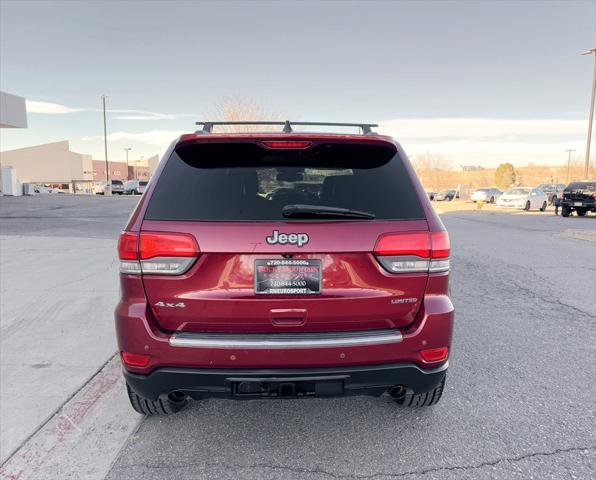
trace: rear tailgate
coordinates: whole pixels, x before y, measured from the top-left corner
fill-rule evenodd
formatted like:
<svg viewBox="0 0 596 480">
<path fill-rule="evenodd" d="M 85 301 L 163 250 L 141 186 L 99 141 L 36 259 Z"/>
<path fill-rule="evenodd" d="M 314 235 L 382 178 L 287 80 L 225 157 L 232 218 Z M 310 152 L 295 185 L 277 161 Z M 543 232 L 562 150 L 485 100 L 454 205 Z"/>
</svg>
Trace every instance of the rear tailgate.
<svg viewBox="0 0 596 480">
<path fill-rule="evenodd" d="M 143 221 L 143 231 L 190 232 L 197 240 L 201 253 L 195 265 L 185 275 L 169 277 L 143 274 L 146 293 L 154 315 L 162 327 L 171 330 L 228 332 L 330 331 L 374 329 L 401 327 L 413 322 L 426 289 L 427 273 L 391 274 L 383 269 L 372 253 L 380 232 L 428 231 L 425 220 L 397 222 L 344 222 L 269 224 L 221 224 L 210 222 L 175 222 Z M 259 259 L 285 259 L 282 254 L 295 260 L 308 259 L 320 260 L 322 265 L 321 292 L 313 295 L 255 294 L 255 261 Z M 310 239 L 307 245 L 270 245 L 266 241 L 273 231 L 306 233 Z"/>
<path fill-rule="evenodd" d="M 141 228 L 141 236 L 150 232 L 182 233 L 193 237 L 200 251 L 194 264 L 181 275 L 160 275 L 143 273 L 143 281 L 152 312 L 162 328 L 171 330 L 225 332 L 314 332 L 392 328 L 410 324 L 419 310 L 426 286 L 428 270 L 415 273 L 391 273 L 372 255 L 379 237 L 387 232 L 407 236 L 419 231 L 428 242 L 428 226 L 415 184 L 417 180 L 408 170 L 395 145 L 381 137 L 345 137 L 337 138 L 290 135 L 291 140 L 206 136 L 191 142 L 181 142 L 169 158 L 151 189 Z M 291 285 L 316 284 L 312 289 L 262 289 L 263 285 L 288 285 L 288 276 L 273 263 L 290 263 Z M 297 218 L 288 216 L 287 207 L 318 210 Z M 326 209 L 345 212 L 342 218 L 316 216 Z M 367 213 L 367 221 L 353 214 Z"/>
</svg>

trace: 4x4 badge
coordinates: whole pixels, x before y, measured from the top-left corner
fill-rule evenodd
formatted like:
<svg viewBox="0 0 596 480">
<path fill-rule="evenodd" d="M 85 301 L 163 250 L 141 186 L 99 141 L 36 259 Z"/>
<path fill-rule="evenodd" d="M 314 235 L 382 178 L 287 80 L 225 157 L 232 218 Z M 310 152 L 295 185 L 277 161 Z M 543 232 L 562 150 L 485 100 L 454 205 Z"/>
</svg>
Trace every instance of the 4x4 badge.
<svg viewBox="0 0 596 480">
<path fill-rule="evenodd" d="M 287 244 L 296 245 L 299 247 L 301 247 L 309 242 L 309 238 L 308 234 L 304 233 L 288 233 L 290 234 L 281 233 L 277 230 L 273 230 L 272 235 L 266 238 L 267 243 L 272 245 L 279 244 L 283 245 Z"/>
<path fill-rule="evenodd" d="M 184 308 L 186 307 L 185 303 L 181 302 L 175 303 L 171 303 L 160 301 L 154 304 L 154 306 L 158 307 L 177 308 Z"/>
</svg>

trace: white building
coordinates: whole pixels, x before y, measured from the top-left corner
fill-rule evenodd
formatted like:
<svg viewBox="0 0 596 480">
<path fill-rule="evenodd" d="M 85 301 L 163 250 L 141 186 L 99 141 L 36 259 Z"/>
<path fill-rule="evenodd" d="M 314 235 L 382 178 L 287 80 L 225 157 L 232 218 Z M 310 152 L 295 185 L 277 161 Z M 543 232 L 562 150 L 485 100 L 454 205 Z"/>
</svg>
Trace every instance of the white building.
<svg viewBox="0 0 596 480">
<path fill-rule="evenodd" d="M 25 99 L 21 97 L 0 91 L 0 128 L 27 128 L 26 106 Z M 4 168 L 2 165 L 2 160 L 0 157 L 0 196 L 5 192 L 11 195 L 18 195 L 22 194 L 21 185 L 17 178 L 14 170 L 8 167 Z M 3 177 L 3 169 L 5 171 Z"/>
<path fill-rule="evenodd" d="M 26 106 L 24 98 L 6 93 L 0 91 L 0 128 L 26 128 L 27 126 Z"/>
</svg>

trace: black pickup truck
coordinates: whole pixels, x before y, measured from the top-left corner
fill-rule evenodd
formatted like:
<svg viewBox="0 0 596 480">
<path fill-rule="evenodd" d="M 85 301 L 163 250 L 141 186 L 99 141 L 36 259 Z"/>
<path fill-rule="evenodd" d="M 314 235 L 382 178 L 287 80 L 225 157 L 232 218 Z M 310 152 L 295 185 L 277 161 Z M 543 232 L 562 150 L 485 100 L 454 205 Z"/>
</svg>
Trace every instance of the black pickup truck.
<svg viewBox="0 0 596 480">
<path fill-rule="evenodd" d="M 570 183 L 564 190 L 561 199 L 561 213 L 563 217 L 568 217 L 574 210 L 578 216 L 584 216 L 588 212 L 596 212 L 596 181 L 578 181 Z"/>
</svg>

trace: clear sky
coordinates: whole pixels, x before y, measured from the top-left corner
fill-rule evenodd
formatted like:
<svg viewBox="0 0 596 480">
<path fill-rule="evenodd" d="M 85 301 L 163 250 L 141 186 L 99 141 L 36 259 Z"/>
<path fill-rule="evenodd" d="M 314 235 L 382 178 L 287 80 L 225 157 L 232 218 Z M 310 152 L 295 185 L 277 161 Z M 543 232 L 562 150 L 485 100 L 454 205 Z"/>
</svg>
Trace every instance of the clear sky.
<svg viewBox="0 0 596 480">
<path fill-rule="evenodd" d="M 456 1 L 306 2 L 104 1 L 0 1 L 0 88 L 28 99 L 29 129 L 1 131 L 2 150 L 67 139 L 73 150 L 103 158 L 100 94 L 108 94 L 108 128 L 111 160 L 124 156 L 123 147 L 132 146 L 132 158 L 161 152 L 178 133 L 192 131 L 195 120 L 213 116 L 217 104 L 230 97 L 247 98 L 269 112 L 278 112 L 296 120 L 353 121 L 382 122 L 381 131 L 395 136 L 412 156 L 432 152 L 452 163 L 492 165 L 501 161 L 564 163 L 564 148 L 575 148 L 578 161 L 584 154 L 593 59 L 578 54 L 596 45 L 596 1 Z"/>
</svg>

